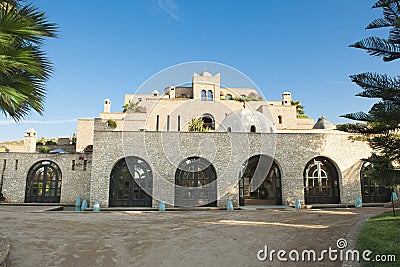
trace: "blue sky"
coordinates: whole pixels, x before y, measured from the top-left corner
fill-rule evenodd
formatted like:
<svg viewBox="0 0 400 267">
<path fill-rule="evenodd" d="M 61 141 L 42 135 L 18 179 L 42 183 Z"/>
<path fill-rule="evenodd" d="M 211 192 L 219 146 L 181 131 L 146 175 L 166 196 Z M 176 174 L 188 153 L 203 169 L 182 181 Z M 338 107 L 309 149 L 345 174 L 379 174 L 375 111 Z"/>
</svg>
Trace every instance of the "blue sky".
<svg viewBox="0 0 400 267">
<path fill-rule="evenodd" d="M 175 64 L 200 60 L 218 62 L 234 67 L 251 78 L 269 100 L 279 100 L 283 91 L 292 91 L 293 98 L 302 102 L 307 115 L 316 119 L 323 113 L 325 117 L 335 123 L 348 122 L 339 115 L 362 110 L 368 111 L 374 101 L 353 96 L 362 89 L 350 82 L 349 75 L 368 71 L 395 74 L 396 62 L 384 63 L 378 58 L 371 57 L 365 52 L 347 46 L 370 35 L 379 35 L 386 32 L 363 29 L 369 22 L 381 16 L 381 10 L 370 10 L 376 0 L 345 0 L 231 1 L 146 0 L 92 1 L 62 0 L 35 0 L 34 4 L 46 13 L 51 21 L 59 25 L 60 33 L 57 39 L 46 40 L 45 48 L 55 67 L 54 75 L 47 84 L 46 107 L 44 117 L 33 113 L 21 123 L 17 124 L 0 117 L 0 141 L 22 139 L 24 131 L 31 127 L 36 129 L 40 137 L 70 136 L 77 128 L 76 118 L 97 117 L 102 110 L 104 98 L 111 98 L 113 111 L 121 111 L 125 93 L 133 93 L 152 75 Z M 201 72 L 202 68 L 194 71 Z"/>
</svg>

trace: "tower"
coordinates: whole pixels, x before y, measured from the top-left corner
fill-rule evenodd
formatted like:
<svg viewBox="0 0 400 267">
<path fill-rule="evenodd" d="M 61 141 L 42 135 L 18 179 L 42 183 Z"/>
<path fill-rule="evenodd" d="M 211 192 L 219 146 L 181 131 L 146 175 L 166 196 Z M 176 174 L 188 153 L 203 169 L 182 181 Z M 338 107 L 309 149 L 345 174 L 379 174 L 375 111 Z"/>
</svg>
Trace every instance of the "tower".
<svg viewBox="0 0 400 267">
<path fill-rule="evenodd" d="M 104 102 L 104 113 L 110 113 L 111 107 L 111 103 L 110 99 L 105 99 Z"/>
<path fill-rule="evenodd" d="M 24 150 L 25 152 L 29 152 L 31 153 L 36 151 L 37 132 L 32 128 L 26 130 L 24 136 Z"/>
<path fill-rule="evenodd" d="M 289 92 L 283 92 L 282 95 L 282 105 L 287 106 L 291 106 L 291 102 L 292 98 L 291 97 L 291 93 Z"/>
</svg>

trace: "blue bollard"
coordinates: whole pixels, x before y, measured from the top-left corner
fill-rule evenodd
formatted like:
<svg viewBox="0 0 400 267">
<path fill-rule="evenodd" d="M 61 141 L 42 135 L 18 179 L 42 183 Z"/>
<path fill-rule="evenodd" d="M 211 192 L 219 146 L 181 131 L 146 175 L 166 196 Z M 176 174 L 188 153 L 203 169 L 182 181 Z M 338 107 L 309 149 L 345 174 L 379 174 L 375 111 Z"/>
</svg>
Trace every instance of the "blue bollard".
<svg viewBox="0 0 400 267">
<path fill-rule="evenodd" d="M 227 201 L 227 211 L 233 211 L 234 209 L 232 201 L 229 199 Z"/>
<path fill-rule="evenodd" d="M 392 200 L 393 202 L 397 200 L 398 200 L 398 198 L 396 192 L 392 192 L 391 198 L 391 202 Z"/>
<path fill-rule="evenodd" d="M 93 206 L 93 212 L 100 212 L 100 202 L 99 201 L 95 201 L 94 205 Z"/>
<path fill-rule="evenodd" d="M 79 198 L 77 198 L 75 204 L 75 211 L 78 212 L 80 211 L 81 205 L 81 199 Z"/>
<path fill-rule="evenodd" d="M 85 198 L 82 202 L 81 209 L 81 211 L 86 211 L 84 210 L 88 207 L 86 199 Z"/>
<path fill-rule="evenodd" d="M 296 198 L 295 203 L 295 209 L 300 210 L 301 209 L 301 205 L 300 200 Z"/>
<path fill-rule="evenodd" d="M 362 202 L 360 198 L 358 196 L 355 201 L 355 207 L 357 208 L 361 208 L 362 206 Z"/>
<path fill-rule="evenodd" d="M 158 211 L 165 211 L 166 210 L 165 203 L 162 201 L 159 202 Z"/>
</svg>

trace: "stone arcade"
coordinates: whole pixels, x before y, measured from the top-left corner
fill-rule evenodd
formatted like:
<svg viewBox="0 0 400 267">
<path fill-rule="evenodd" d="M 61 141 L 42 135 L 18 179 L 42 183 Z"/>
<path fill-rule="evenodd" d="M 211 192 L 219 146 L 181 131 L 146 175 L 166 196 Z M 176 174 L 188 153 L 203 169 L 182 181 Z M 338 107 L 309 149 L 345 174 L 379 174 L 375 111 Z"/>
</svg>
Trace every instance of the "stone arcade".
<svg viewBox="0 0 400 267">
<path fill-rule="evenodd" d="M 252 88 L 224 88 L 220 86 L 220 73 L 214 76 L 207 72 L 193 75 L 192 86 L 166 87 L 164 95 L 155 90 L 149 95 L 125 95 L 126 112 L 111 112 L 111 101 L 106 98 L 100 118 L 78 120 L 77 153 L 57 154 L 45 154 L 35 152 L 36 133 L 32 128 L 25 133 L 25 145 L 18 148 L 3 144 L 4 153 L 0 153 L 0 168 L 2 191 L 7 203 L 51 203 L 74 204 L 76 197 L 88 198 L 90 205 L 99 200 L 102 206 L 133 207 L 156 207 L 161 200 L 171 206 L 225 206 L 227 199 L 231 199 L 235 206 L 242 205 L 293 204 L 297 197 L 304 204 L 324 203 L 354 203 L 355 197 L 362 197 L 364 202 L 388 202 L 388 194 L 382 186 L 369 183 L 367 177 L 362 177 L 364 167 L 361 159 L 370 157 L 371 151 L 367 143 L 350 139 L 351 135 L 335 130 L 335 126 L 322 117 L 315 125 L 313 119 L 296 117 L 296 106 L 291 105 L 291 93 L 283 92 L 281 101 L 262 100 Z M 209 132 L 188 132 L 190 120 L 200 116 Z M 110 127 L 111 120 L 116 123 L 116 127 Z M 92 147 L 94 152 L 87 152 Z"/>
</svg>

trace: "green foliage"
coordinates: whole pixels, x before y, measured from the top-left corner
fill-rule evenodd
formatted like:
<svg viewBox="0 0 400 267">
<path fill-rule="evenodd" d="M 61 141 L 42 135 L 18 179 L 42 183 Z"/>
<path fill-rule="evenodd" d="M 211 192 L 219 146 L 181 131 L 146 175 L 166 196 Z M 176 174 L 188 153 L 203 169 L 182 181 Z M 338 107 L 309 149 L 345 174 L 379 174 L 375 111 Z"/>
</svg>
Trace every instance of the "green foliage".
<svg viewBox="0 0 400 267">
<path fill-rule="evenodd" d="M 200 117 L 196 117 L 198 118 L 192 118 L 190 122 L 188 127 L 190 132 L 205 132 L 209 131 L 209 128 L 204 127 L 204 123 L 202 118 Z"/>
<path fill-rule="evenodd" d="M 45 142 L 45 145 L 48 146 L 57 145 L 57 143 L 51 140 L 49 140 Z"/>
<path fill-rule="evenodd" d="M 376 19 L 369 24 L 365 29 L 390 28 L 389 35 L 387 39 L 383 39 L 378 37 L 370 37 L 355 43 L 351 47 L 359 48 L 367 51 L 370 55 L 375 56 L 381 57 L 385 61 L 392 61 L 400 58 L 400 20 L 399 16 L 400 12 L 400 4 L 398 0 L 378 0 L 372 8 L 382 8 L 383 12 L 383 18 Z"/>
<path fill-rule="evenodd" d="M 49 147 L 45 146 L 41 146 L 40 149 L 40 153 L 49 153 L 51 149 Z"/>
<path fill-rule="evenodd" d="M 371 73 L 363 73 L 350 76 L 351 80 L 364 90 L 356 96 L 371 98 L 381 99 L 366 113 L 362 111 L 343 115 L 341 116 L 353 120 L 361 121 L 363 123 L 338 125 L 337 129 L 353 133 L 359 133 L 365 136 L 371 147 L 375 152 L 374 156 L 364 160 L 371 163 L 368 174 L 371 179 L 379 181 L 388 186 L 394 186 L 400 184 L 400 170 L 396 169 L 396 165 L 400 164 L 400 135 L 397 133 L 400 128 L 400 76 L 395 77 L 391 77 L 385 74 Z M 367 29 L 390 27 L 389 35 L 387 39 L 372 37 L 363 40 L 350 46 L 366 50 L 370 55 L 382 57 L 384 61 L 392 61 L 400 58 L 400 1 L 388 0 L 381 0 L 376 2 L 373 8 L 382 8 L 383 12 L 383 18 L 376 19 L 367 26 Z"/>
<path fill-rule="evenodd" d="M 400 246 L 398 245 L 400 242 L 399 228 L 400 222 L 400 216 L 393 217 L 391 212 L 386 212 L 379 215 L 368 220 L 363 226 L 360 232 L 356 247 L 360 252 L 361 256 L 362 251 L 369 250 L 373 252 L 369 257 L 373 260 L 376 255 L 396 255 L 397 258 L 400 254 Z M 372 261 L 368 262 L 362 261 L 362 266 L 378 266 L 375 262 Z M 384 263 L 380 262 L 379 266 L 398 266 L 393 262 L 388 262 Z"/>
<path fill-rule="evenodd" d="M 9 116 L 15 120 L 18 121 L 28 115 L 32 109 L 42 115 L 44 108 L 45 87 L 44 84 L 49 78 L 52 72 L 52 65 L 42 49 L 43 43 L 45 37 L 55 37 L 57 30 L 56 25 L 48 22 L 46 15 L 30 4 L 26 5 L 20 5 L 22 1 L 0 0 L 0 108 L 5 116 Z"/>
<path fill-rule="evenodd" d="M 139 102 L 126 104 L 123 107 L 123 112 L 126 113 L 126 112 L 130 113 L 133 112 L 131 113 L 136 113 L 141 111 L 141 108 L 139 106 L 140 102 L 138 101 Z"/>
<path fill-rule="evenodd" d="M 236 101 L 242 102 L 249 101 L 260 101 L 264 99 L 261 97 L 255 96 L 257 97 L 233 97 L 232 99 Z"/>
<path fill-rule="evenodd" d="M 110 119 L 107 121 L 108 127 L 115 129 L 117 126 L 117 125 L 116 121 L 115 121 L 111 119 Z"/>
</svg>

